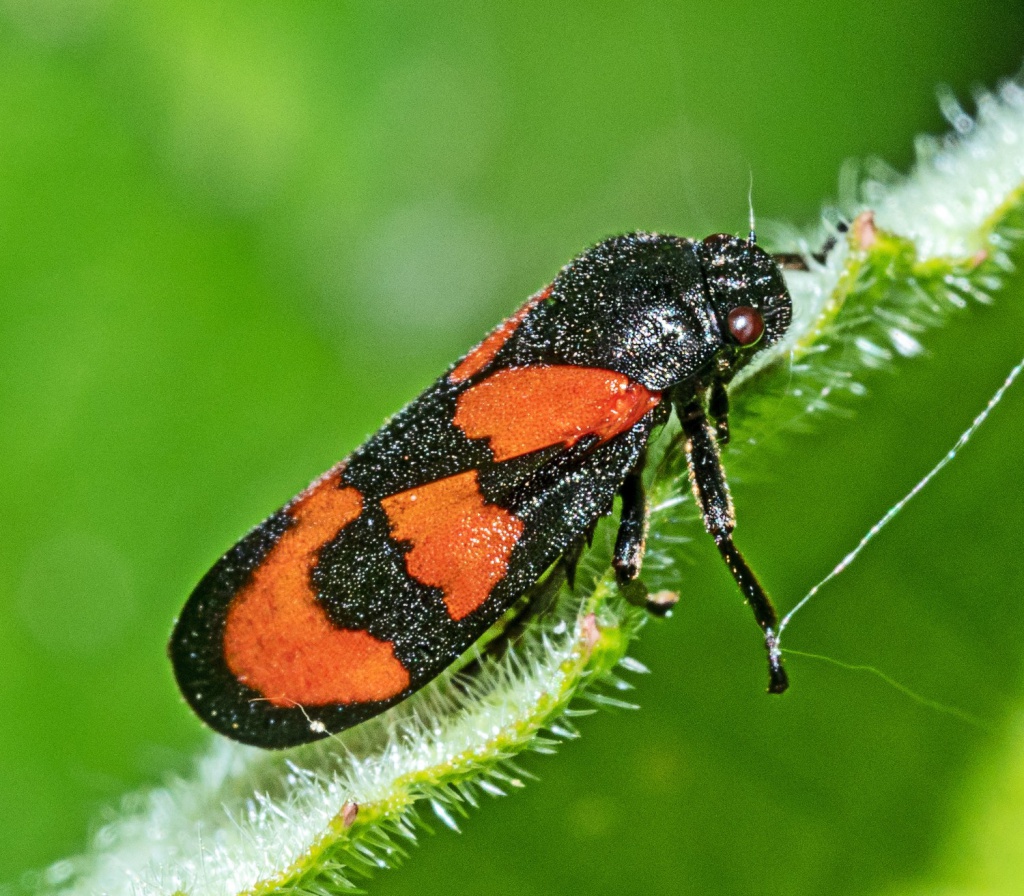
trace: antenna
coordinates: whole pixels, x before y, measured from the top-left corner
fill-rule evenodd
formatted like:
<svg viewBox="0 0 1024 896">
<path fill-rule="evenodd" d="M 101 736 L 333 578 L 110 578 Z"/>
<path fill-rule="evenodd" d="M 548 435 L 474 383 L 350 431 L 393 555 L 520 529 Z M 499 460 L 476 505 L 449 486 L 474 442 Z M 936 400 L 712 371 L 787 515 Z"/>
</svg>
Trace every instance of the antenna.
<svg viewBox="0 0 1024 896">
<path fill-rule="evenodd" d="M 748 243 L 752 245 L 756 244 L 755 219 L 755 215 L 753 203 L 753 173 L 752 166 L 749 170 L 748 202 L 749 214 L 749 230 Z"/>
</svg>

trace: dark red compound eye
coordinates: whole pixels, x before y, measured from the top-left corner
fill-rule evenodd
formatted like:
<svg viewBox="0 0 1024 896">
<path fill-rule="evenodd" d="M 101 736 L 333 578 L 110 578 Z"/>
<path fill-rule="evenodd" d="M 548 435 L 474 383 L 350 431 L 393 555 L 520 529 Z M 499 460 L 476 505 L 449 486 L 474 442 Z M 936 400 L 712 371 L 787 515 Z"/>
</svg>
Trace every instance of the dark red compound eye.
<svg viewBox="0 0 1024 896">
<path fill-rule="evenodd" d="M 728 315 L 727 322 L 730 333 L 735 341 L 742 346 L 749 346 L 755 344 L 763 335 L 765 327 L 763 318 L 757 310 L 748 306 L 741 306 L 731 310 Z"/>
</svg>

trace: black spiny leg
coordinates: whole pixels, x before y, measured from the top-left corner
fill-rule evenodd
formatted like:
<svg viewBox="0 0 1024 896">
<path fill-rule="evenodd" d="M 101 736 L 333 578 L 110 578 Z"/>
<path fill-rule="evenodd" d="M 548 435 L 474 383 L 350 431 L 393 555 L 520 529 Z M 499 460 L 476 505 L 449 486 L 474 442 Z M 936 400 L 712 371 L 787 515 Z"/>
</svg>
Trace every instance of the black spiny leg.
<svg viewBox="0 0 1024 896">
<path fill-rule="evenodd" d="M 642 474 L 646 455 L 642 455 L 633 471 L 628 474 L 619 490 L 622 501 L 619 526 L 612 561 L 620 591 L 627 600 L 636 605 L 646 607 L 648 611 L 656 615 L 666 615 L 675 601 L 652 600 L 644 583 L 638 578 L 644 555 L 648 523 L 647 502 L 642 480 Z"/>
<path fill-rule="evenodd" d="M 578 565 L 584 552 L 586 546 L 592 538 L 592 530 L 588 534 L 586 540 L 581 538 L 574 543 L 567 549 L 560 562 L 566 573 L 566 580 L 571 591 L 575 589 L 575 581 Z"/>
<path fill-rule="evenodd" d="M 637 578 L 642 564 L 647 530 L 647 513 L 646 498 L 642 480 L 643 456 L 637 466 L 626 476 L 619 491 L 622 501 L 619 527 L 614 550 L 613 565 L 619 585 L 624 586 Z"/>
<path fill-rule="evenodd" d="M 677 407 L 687 441 L 687 460 L 695 497 L 702 513 L 705 527 L 712 536 L 741 591 L 753 610 L 757 622 L 764 632 L 769 666 L 769 693 L 782 693 L 789 686 L 777 642 L 777 614 L 769 598 L 732 540 L 732 532 L 735 526 L 735 515 L 714 432 L 699 401 L 695 400 L 686 405 Z"/>
<path fill-rule="evenodd" d="M 485 660 L 500 659 L 506 652 L 523 634 L 530 622 L 552 609 L 561 588 L 575 572 L 575 565 L 582 551 L 573 548 L 574 559 L 567 563 L 565 558 L 556 562 L 544 576 L 525 592 L 515 613 L 505 621 L 504 628 L 485 644 L 477 657 L 469 661 L 459 671 L 460 677 L 467 681 L 478 675 Z"/>
<path fill-rule="evenodd" d="M 728 394 L 725 384 L 716 380 L 711 387 L 709 402 L 709 414 L 715 424 L 717 440 L 720 446 L 728 444 L 730 438 L 729 421 L 729 403 Z"/>
</svg>

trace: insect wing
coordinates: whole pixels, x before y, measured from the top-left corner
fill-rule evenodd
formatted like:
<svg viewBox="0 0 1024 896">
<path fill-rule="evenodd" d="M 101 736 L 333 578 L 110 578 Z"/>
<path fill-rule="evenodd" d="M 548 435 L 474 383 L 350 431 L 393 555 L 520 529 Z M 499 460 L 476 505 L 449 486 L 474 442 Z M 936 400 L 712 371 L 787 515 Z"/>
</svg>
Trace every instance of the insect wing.
<svg viewBox="0 0 1024 896">
<path fill-rule="evenodd" d="M 212 727 L 233 738 L 268 748 L 308 742 L 347 728 L 386 709 L 425 684 L 465 652 L 611 505 L 617 488 L 638 459 L 656 418 L 659 398 L 610 371 L 568 366 L 494 370 L 461 382 L 446 376 L 398 415 L 352 456 L 243 538 L 200 582 L 179 619 L 169 647 L 180 687 L 191 705 Z"/>
</svg>

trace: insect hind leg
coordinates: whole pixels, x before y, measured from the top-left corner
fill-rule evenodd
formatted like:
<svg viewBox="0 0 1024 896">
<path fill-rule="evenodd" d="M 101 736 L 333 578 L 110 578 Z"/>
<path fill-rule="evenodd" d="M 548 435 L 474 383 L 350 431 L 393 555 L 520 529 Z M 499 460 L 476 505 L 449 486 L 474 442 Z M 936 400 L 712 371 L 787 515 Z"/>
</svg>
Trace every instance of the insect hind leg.
<svg viewBox="0 0 1024 896">
<path fill-rule="evenodd" d="M 575 573 L 575 565 L 582 551 L 582 540 L 578 550 L 573 550 L 573 560 L 568 553 L 557 561 L 542 578 L 529 588 L 511 610 L 496 626 L 501 628 L 479 650 L 477 656 L 458 670 L 459 676 L 467 679 L 477 676 L 486 662 L 499 659 L 522 637 L 530 623 L 551 611 L 555 605 L 557 596 L 562 587 L 568 582 L 572 588 L 571 578 Z"/>
</svg>

